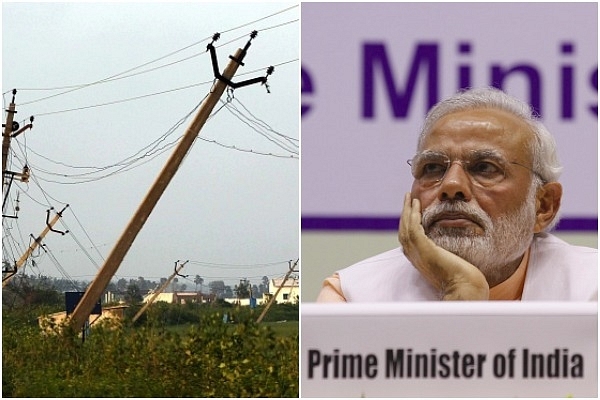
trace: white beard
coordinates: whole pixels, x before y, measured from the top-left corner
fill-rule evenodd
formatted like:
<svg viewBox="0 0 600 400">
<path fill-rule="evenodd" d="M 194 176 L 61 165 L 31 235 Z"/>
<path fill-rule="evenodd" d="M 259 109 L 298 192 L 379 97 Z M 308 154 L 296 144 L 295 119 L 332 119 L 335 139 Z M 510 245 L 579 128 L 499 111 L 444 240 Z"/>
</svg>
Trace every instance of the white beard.
<svg viewBox="0 0 600 400">
<path fill-rule="evenodd" d="M 452 201 L 436 202 L 422 211 L 422 222 L 428 236 L 439 246 L 459 256 L 479 268 L 486 278 L 491 287 L 506 280 L 514 271 L 514 262 L 518 263 L 531 243 L 534 234 L 533 230 L 536 216 L 536 185 L 532 184 L 525 200 L 520 208 L 515 213 L 504 215 L 494 220 L 474 202 Z M 473 229 L 452 227 L 448 228 L 435 226 L 429 229 L 429 226 L 436 216 L 445 212 L 457 212 L 465 214 L 481 225 L 484 231 L 483 235 L 476 234 Z"/>
</svg>

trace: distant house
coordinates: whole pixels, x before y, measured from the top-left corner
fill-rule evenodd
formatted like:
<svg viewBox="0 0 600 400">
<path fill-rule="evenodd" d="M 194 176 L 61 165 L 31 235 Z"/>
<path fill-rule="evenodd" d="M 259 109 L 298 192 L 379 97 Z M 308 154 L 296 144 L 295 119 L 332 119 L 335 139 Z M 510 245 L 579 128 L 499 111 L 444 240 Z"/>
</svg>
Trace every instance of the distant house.
<svg viewBox="0 0 600 400">
<path fill-rule="evenodd" d="M 113 322 L 120 323 L 124 317 L 124 310 L 129 307 L 126 305 L 118 305 L 116 306 L 102 307 L 102 314 L 91 314 L 88 318 L 89 325 L 92 326 L 105 322 Z M 63 311 L 38 317 L 38 323 L 41 328 L 47 332 L 52 332 L 52 326 L 57 326 L 64 322 L 67 317 L 66 311 Z"/>
<path fill-rule="evenodd" d="M 273 296 L 278 295 L 275 299 L 275 303 L 286 303 L 297 304 L 299 301 L 299 281 L 295 278 L 288 278 L 284 283 L 284 278 L 271 279 L 269 286 L 269 293 L 264 293 L 262 297 L 255 300 L 257 305 L 267 304 Z M 237 299 L 239 298 L 224 298 L 224 301 L 233 304 L 243 306 L 250 306 L 250 298 Z"/>
<path fill-rule="evenodd" d="M 268 294 L 264 294 L 261 298 L 256 298 L 256 305 L 260 305 L 268 303 L 271 298 L 277 294 L 275 301 L 277 303 L 288 303 L 295 304 L 299 303 L 299 282 L 297 278 L 288 278 L 284 283 L 284 278 L 275 278 L 270 281 Z M 166 293 L 162 292 L 157 295 L 152 302 L 165 302 L 171 304 L 204 303 L 213 301 L 215 296 L 196 292 L 172 292 Z M 250 298 L 245 298 L 239 299 L 236 297 L 231 298 L 224 298 L 223 300 L 231 304 L 246 306 L 250 306 Z M 147 303 L 155 294 L 149 293 L 143 297 L 143 303 Z"/>
<path fill-rule="evenodd" d="M 284 278 L 275 278 L 271 280 L 269 286 L 269 295 L 274 296 L 277 292 L 277 296 L 275 299 L 275 303 L 290 303 L 295 304 L 299 302 L 300 297 L 299 284 L 299 280 L 296 278 L 288 278 L 284 283 Z"/>
<path fill-rule="evenodd" d="M 153 302 L 157 302 L 161 301 L 171 304 L 204 303 L 205 303 L 211 300 L 212 296 L 197 292 L 176 292 L 166 293 L 162 292 L 157 295 Z M 143 297 L 143 303 L 149 302 L 154 295 L 154 293 L 150 293 Z"/>
<path fill-rule="evenodd" d="M 269 293 L 264 293 L 262 297 L 255 300 L 257 305 L 267 304 L 273 296 L 278 295 L 275 299 L 275 303 L 286 303 L 297 304 L 299 301 L 299 281 L 295 278 L 288 278 L 284 283 L 284 278 L 271 279 L 269 286 Z M 232 304 L 243 306 L 250 306 L 250 298 L 237 299 L 239 298 L 224 298 L 225 301 Z"/>
<path fill-rule="evenodd" d="M 245 306 L 250 306 L 250 299 L 248 298 L 244 298 L 240 299 L 236 298 L 224 298 L 223 300 L 228 303 L 236 305 Z M 264 304 L 262 303 L 267 302 L 263 299 L 258 299 L 257 301 L 257 305 Z"/>
</svg>

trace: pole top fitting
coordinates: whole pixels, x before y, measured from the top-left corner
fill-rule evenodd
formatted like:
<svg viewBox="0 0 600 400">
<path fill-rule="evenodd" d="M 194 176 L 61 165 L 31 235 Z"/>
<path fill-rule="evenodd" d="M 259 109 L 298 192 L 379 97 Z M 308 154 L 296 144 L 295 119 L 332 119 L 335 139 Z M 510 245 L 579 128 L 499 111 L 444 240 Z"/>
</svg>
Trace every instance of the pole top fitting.
<svg viewBox="0 0 600 400">
<path fill-rule="evenodd" d="M 213 43 L 218 40 L 220 39 L 220 34 L 221 33 L 217 32 L 212 36 L 212 40 L 207 46 L 207 51 L 209 51 L 209 49 L 213 47 Z"/>
<path fill-rule="evenodd" d="M 255 39 L 258 34 L 259 33 L 255 30 L 253 30 L 250 35 L 250 38 L 246 44 L 243 50 L 244 54 L 249 48 L 252 40 Z"/>
<path fill-rule="evenodd" d="M 267 68 L 266 75 L 262 80 L 262 85 L 265 85 L 265 87 L 267 91 L 267 93 L 270 93 L 270 88 L 268 84 L 268 77 L 273 74 L 274 70 L 274 66 L 270 66 Z"/>
</svg>

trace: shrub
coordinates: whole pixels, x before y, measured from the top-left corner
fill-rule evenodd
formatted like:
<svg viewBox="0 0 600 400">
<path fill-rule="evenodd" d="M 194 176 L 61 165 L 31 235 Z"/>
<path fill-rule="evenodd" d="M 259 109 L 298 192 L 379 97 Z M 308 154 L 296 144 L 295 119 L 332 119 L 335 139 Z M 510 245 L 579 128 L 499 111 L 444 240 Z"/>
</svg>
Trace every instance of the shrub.
<svg viewBox="0 0 600 400">
<path fill-rule="evenodd" d="M 191 329 L 178 333 L 167 330 L 161 321 L 174 320 L 173 315 L 162 318 L 157 307 L 145 323 L 134 326 L 126 324 L 118 328 L 101 326 L 94 329 L 84 343 L 76 334 L 42 334 L 38 326 L 15 312 L 3 312 L 3 381 L 2 385 L 3 397 L 298 397 L 298 334 L 291 337 L 279 337 L 265 324 L 256 324 L 254 315 L 235 315 L 236 324 L 224 324 L 221 313 L 208 310 L 195 316 L 196 323 Z M 178 315 L 178 319 L 187 311 L 183 308 Z"/>
</svg>

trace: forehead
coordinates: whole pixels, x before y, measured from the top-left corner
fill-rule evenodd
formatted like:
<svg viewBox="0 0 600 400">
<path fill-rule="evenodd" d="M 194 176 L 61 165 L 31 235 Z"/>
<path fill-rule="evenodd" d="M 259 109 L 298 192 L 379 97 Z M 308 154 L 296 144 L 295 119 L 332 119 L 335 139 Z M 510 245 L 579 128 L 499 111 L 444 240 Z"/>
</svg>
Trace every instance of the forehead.
<svg viewBox="0 0 600 400">
<path fill-rule="evenodd" d="M 451 155 L 460 155 L 467 151 L 487 149 L 494 149 L 504 154 L 519 158 L 528 158 L 529 152 L 527 144 L 534 137 L 530 127 L 519 118 L 505 111 L 493 109 L 474 109 L 455 112 L 445 115 L 436 122 L 429 133 L 424 139 L 421 145 L 420 151 L 428 150 L 443 151 Z"/>
</svg>

